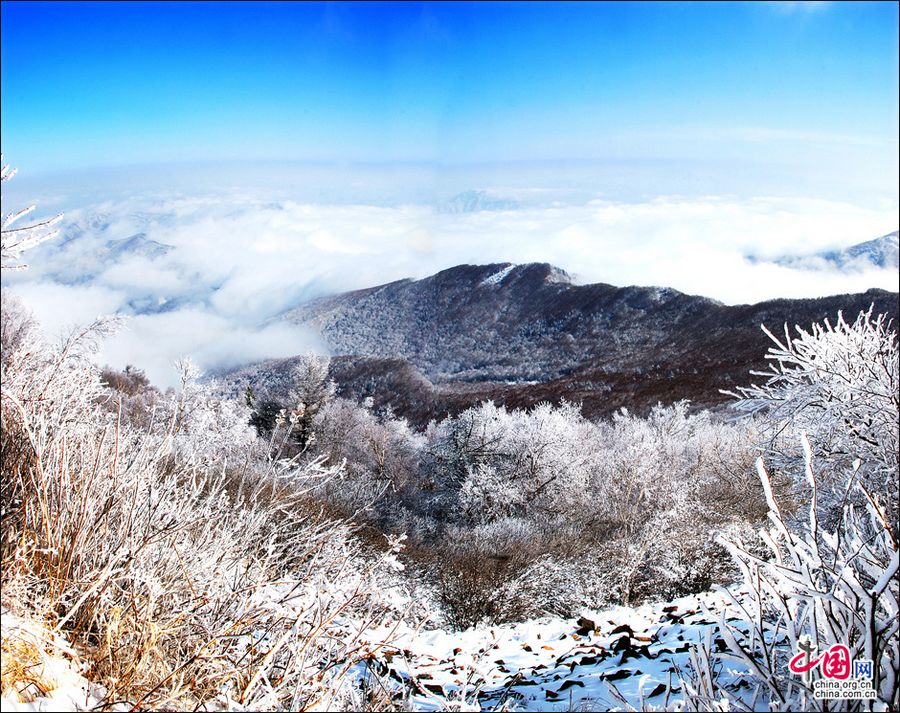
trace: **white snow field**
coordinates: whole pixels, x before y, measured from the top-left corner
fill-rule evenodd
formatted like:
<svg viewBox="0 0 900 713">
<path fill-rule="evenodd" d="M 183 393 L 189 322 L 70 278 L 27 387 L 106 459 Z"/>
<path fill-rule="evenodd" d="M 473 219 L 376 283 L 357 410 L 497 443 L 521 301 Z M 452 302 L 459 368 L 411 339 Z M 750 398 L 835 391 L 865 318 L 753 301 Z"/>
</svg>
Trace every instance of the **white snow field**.
<svg viewBox="0 0 900 713">
<path fill-rule="evenodd" d="M 358 665 L 354 673 L 364 679 L 370 670 L 387 675 L 398 687 L 414 690 L 409 703 L 415 710 L 492 710 L 555 711 L 641 708 L 642 696 L 645 705 L 663 709 L 679 702 L 681 690 L 675 683 L 678 671 L 688 670 L 692 644 L 698 644 L 708 637 L 714 651 L 724 651 L 724 642 L 716 633 L 718 621 L 723 615 L 732 627 L 743 628 L 726 592 L 708 592 L 635 608 L 618 607 L 587 613 L 576 619 L 545 618 L 514 624 L 473 629 L 462 632 L 401 630 L 373 661 Z M 725 671 L 721 683 L 733 684 L 750 698 L 754 685 L 742 680 L 747 671 Z M 672 681 L 672 690 L 667 697 L 666 688 Z M 739 599 L 745 593 L 731 590 Z M 375 642 L 379 632 L 370 632 Z"/>
</svg>

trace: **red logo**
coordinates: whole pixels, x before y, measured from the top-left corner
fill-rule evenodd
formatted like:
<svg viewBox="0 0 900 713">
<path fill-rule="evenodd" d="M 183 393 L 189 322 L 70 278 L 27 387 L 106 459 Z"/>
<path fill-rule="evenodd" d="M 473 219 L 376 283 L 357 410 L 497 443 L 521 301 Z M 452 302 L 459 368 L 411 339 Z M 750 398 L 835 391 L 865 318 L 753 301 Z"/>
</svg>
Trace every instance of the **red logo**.
<svg viewBox="0 0 900 713">
<path fill-rule="evenodd" d="M 845 680 L 850 677 L 851 662 L 849 649 L 844 644 L 835 644 L 815 659 L 811 657 L 812 649 L 808 647 L 801 647 L 801 652 L 794 656 L 789 663 L 790 670 L 796 674 L 803 674 L 819 667 L 822 675 L 827 679 Z"/>
</svg>

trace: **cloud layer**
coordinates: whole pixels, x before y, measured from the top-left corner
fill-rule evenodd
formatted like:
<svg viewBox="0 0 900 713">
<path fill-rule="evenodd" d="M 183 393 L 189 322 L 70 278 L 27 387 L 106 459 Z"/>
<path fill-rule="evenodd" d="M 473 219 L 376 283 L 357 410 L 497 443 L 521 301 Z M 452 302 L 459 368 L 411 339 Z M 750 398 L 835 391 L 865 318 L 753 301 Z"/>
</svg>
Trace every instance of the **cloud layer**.
<svg viewBox="0 0 900 713">
<path fill-rule="evenodd" d="M 847 274 L 836 271 L 810 273 L 764 262 L 768 259 L 845 247 L 897 229 L 897 206 L 874 207 L 818 199 L 706 197 L 662 197 L 638 203 L 597 199 L 570 204 L 534 201 L 538 188 L 505 193 L 525 207 L 516 210 L 445 214 L 428 205 L 317 204 L 281 199 L 274 201 L 235 194 L 125 198 L 69 212 L 63 237 L 29 255 L 31 270 L 9 279 L 51 332 L 106 312 L 124 311 L 134 314 L 127 330 L 108 343 L 101 357 L 118 367 L 131 362 L 146 369 L 157 384 L 173 383 L 172 359 L 191 353 L 207 369 L 323 348 L 315 336 L 286 326 L 276 318 L 284 310 L 314 296 L 371 286 L 406 277 L 420 278 L 459 263 L 550 262 L 570 272 L 580 282 L 666 286 L 736 304 L 778 297 L 808 297 L 862 291 L 871 287 L 897 289 L 896 270 L 872 270 Z M 136 235 L 174 247 L 166 254 L 152 259 L 139 253 L 110 256 L 106 243 Z"/>
</svg>

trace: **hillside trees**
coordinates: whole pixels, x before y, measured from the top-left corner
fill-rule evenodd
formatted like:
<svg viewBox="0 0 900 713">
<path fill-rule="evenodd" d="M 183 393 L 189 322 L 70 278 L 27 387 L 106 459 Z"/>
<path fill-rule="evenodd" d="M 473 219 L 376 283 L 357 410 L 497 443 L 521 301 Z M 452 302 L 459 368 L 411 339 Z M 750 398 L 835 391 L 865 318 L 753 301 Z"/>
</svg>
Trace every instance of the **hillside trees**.
<svg viewBox="0 0 900 713">
<path fill-rule="evenodd" d="M 579 608 L 698 591 L 731 575 L 729 557 L 713 538 L 723 527 L 741 530 L 765 515 L 765 504 L 753 473 L 755 431 L 752 425 L 715 422 L 708 413 L 689 414 L 687 403 L 657 407 L 646 419 L 622 412 L 610 423 L 591 423 L 572 405 L 540 405 L 530 410 L 511 410 L 486 402 L 430 427 L 422 451 L 421 497 L 406 499 L 413 555 L 422 559 L 436 583 L 439 598 L 455 625 L 471 625 L 482 619 L 500 621 L 547 613 L 570 614 Z"/>
<path fill-rule="evenodd" d="M 341 477 L 325 481 L 313 494 L 335 510 L 376 530 L 408 534 L 410 563 L 424 581 L 433 581 L 438 602 L 456 626 L 471 625 L 483 619 L 501 621 L 545 613 L 570 614 L 582 606 L 600 606 L 609 602 L 632 602 L 700 590 L 731 575 L 730 559 L 713 538 L 723 527 L 741 530 L 765 515 L 765 504 L 753 471 L 755 425 L 723 423 L 704 412 L 692 413 L 687 403 L 656 407 L 646 418 L 622 412 L 610 423 L 588 421 L 574 404 L 544 404 L 528 410 L 510 409 L 487 402 L 432 424 L 422 433 L 413 432 L 403 419 L 339 397 L 324 401 L 311 425 L 303 458 L 344 466 Z M 260 394 L 288 392 L 279 371 L 270 382 L 253 378 Z M 322 384 L 324 368 L 313 381 Z M 456 612 L 463 599 L 472 603 Z M 283 432 L 291 426 L 284 415 Z M 229 386 L 237 394 L 242 385 Z"/>
</svg>

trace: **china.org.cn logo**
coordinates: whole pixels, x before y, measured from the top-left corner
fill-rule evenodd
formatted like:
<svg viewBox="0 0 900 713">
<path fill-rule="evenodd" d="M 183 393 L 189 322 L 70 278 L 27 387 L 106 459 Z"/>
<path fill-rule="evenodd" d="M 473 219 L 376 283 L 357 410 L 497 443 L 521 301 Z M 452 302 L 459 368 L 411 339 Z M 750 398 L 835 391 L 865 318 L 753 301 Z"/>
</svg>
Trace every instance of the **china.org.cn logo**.
<svg viewBox="0 0 900 713">
<path fill-rule="evenodd" d="M 789 667 L 792 673 L 803 676 L 808 685 L 811 681 L 815 699 L 875 699 L 876 695 L 873 685 L 874 670 L 873 661 L 862 659 L 852 660 L 848 647 L 842 644 L 834 644 L 818 656 L 814 656 L 815 651 L 808 642 L 803 642 L 798 645 L 799 650 L 789 663 Z M 820 676 L 812 680 L 817 670 Z"/>
</svg>

